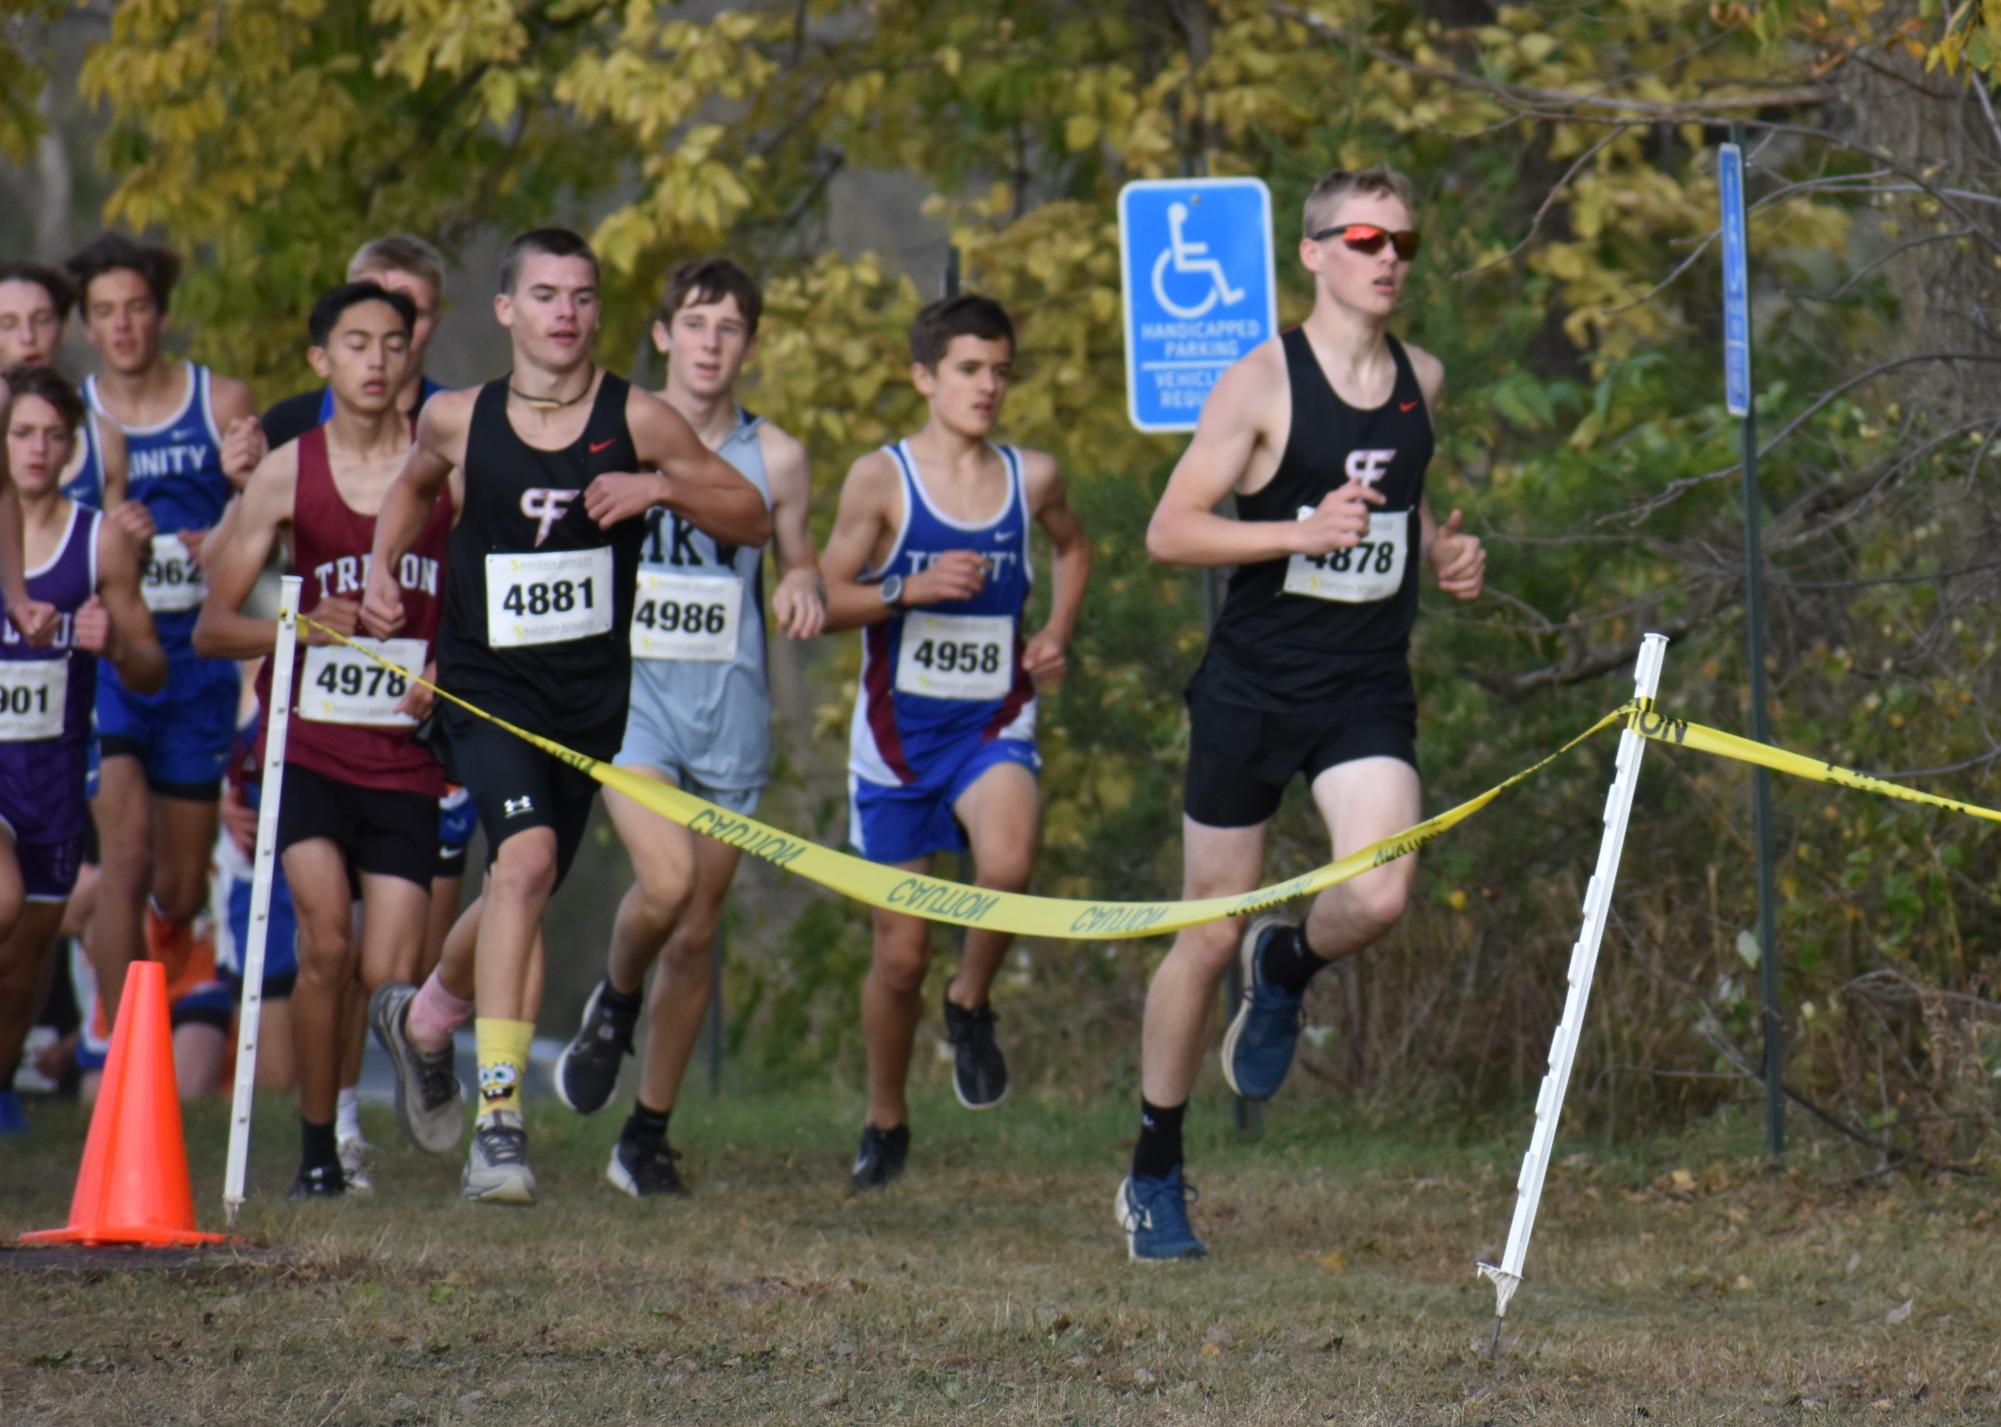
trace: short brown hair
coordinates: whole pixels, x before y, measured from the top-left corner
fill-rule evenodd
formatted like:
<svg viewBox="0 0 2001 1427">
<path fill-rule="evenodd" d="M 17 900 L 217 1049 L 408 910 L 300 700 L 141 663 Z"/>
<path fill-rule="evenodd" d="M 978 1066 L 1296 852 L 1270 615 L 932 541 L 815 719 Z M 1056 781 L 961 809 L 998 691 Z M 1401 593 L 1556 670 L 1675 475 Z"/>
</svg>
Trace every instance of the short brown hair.
<svg viewBox="0 0 2001 1427">
<path fill-rule="evenodd" d="M 1337 169 L 1329 172 L 1318 181 L 1304 202 L 1302 214 L 1302 234 L 1307 237 L 1327 226 L 1342 199 L 1356 193 L 1394 197 L 1414 212 L 1416 206 L 1414 186 L 1404 174 L 1384 166 L 1374 166 L 1352 171 Z"/>
<path fill-rule="evenodd" d="M 181 270 L 181 260 L 174 252 L 162 246 L 144 244 L 122 234 L 108 231 L 100 234 L 67 260 L 65 267 L 74 283 L 79 301 L 87 307 L 89 286 L 96 278 L 119 269 L 134 271 L 145 281 L 160 311 L 166 312 Z"/>
<path fill-rule="evenodd" d="M 747 271 L 731 259 L 718 257 L 684 263 L 671 273 L 659 310 L 659 320 L 670 325 L 675 314 L 691 301 L 702 304 L 719 303 L 725 296 L 734 298 L 751 334 L 757 331 L 763 305 L 761 289 Z"/>
<path fill-rule="evenodd" d="M 6 372 L 2 378 L 14 398 L 33 396 L 46 401 L 57 413 L 73 437 L 80 430 L 86 415 L 85 406 L 75 386 L 51 367 L 36 365 L 17 365 Z"/>
<path fill-rule="evenodd" d="M 44 290 L 56 312 L 59 323 L 67 319 L 76 302 L 76 289 L 63 274 L 45 265 L 30 261 L 10 261 L 0 264 L 0 284 L 17 281 L 39 286 Z"/>
<path fill-rule="evenodd" d="M 437 297 L 443 298 L 445 277 L 444 260 L 436 248 L 426 240 L 411 234 L 392 234 L 370 240 L 356 251 L 347 267 L 346 277 L 351 282 L 389 272 L 407 273 L 426 282 Z"/>
<path fill-rule="evenodd" d="M 596 256 L 586 240 L 572 230 L 554 227 L 547 227 L 528 231 L 514 238 L 504 251 L 498 275 L 499 292 L 505 294 L 513 293 L 526 258 L 536 255 L 546 255 L 561 258 L 581 258 L 591 265 L 594 281 L 600 272 Z"/>
<path fill-rule="evenodd" d="M 913 363 L 935 370 L 945 357 L 954 337 L 970 336 L 983 340 L 1008 342 L 1011 355 L 1016 343 L 1014 327 L 1006 312 L 997 301 L 973 293 L 963 293 L 934 302 L 922 309 L 912 323 L 909 334 Z"/>
</svg>

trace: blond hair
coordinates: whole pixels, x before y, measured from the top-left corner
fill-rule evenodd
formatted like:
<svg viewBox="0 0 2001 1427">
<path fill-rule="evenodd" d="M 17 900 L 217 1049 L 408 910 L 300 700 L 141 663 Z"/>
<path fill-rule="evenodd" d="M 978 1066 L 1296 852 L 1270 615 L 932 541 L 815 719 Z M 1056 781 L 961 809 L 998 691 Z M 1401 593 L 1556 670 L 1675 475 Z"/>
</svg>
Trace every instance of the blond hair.
<svg viewBox="0 0 2001 1427">
<path fill-rule="evenodd" d="M 1373 166 L 1365 169 L 1350 171 L 1337 169 L 1329 172 L 1318 181 L 1304 202 L 1302 216 L 1302 233 L 1307 237 L 1327 227 L 1343 199 L 1352 194 L 1375 194 L 1394 198 L 1415 212 L 1414 186 L 1404 174 L 1384 166 Z"/>
<path fill-rule="evenodd" d="M 429 285 L 435 297 L 441 299 L 444 293 L 444 260 L 436 248 L 426 240 L 410 234 L 396 234 L 373 239 L 361 246 L 350 261 L 346 276 L 350 282 L 388 272 L 402 272 L 421 279 Z"/>
</svg>

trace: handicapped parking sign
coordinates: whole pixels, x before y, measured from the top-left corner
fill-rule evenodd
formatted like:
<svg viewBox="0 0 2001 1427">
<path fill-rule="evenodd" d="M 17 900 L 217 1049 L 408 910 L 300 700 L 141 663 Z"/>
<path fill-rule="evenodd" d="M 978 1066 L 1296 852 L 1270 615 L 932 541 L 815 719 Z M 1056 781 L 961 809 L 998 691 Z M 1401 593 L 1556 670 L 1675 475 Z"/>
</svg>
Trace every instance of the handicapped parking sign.
<svg viewBox="0 0 2001 1427">
<path fill-rule="evenodd" d="M 1128 408 L 1133 425 L 1144 432 L 1193 430 L 1205 397 L 1223 371 L 1276 331 L 1276 291 L 1270 194 L 1256 177 L 1134 181 L 1120 191 L 1119 208 Z"/>
</svg>

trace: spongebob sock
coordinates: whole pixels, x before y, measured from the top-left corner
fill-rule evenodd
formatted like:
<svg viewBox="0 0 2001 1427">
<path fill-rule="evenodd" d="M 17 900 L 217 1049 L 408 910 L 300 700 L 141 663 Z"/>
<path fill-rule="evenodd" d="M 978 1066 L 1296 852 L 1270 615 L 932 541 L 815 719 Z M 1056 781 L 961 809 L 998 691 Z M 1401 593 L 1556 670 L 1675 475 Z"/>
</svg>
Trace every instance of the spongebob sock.
<svg viewBox="0 0 2001 1427">
<path fill-rule="evenodd" d="M 501 1111 L 521 1112 L 519 1095 L 534 1031 L 533 1022 L 484 1017 L 477 1017 L 474 1022 L 480 1099 L 479 1119 L 484 1120 Z"/>
</svg>

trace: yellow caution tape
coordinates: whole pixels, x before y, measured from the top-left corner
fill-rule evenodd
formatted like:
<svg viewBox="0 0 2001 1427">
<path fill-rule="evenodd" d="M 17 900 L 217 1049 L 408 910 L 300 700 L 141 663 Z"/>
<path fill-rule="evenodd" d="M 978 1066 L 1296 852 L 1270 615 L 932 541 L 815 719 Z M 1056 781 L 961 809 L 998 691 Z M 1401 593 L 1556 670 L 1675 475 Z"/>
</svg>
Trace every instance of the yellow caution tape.
<svg viewBox="0 0 2001 1427">
<path fill-rule="evenodd" d="M 878 864 L 810 842 L 759 821 L 724 810 L 673 785 L 596 760 L 503 720 L 440 688 L 303 614 L 299 624 L 356 648 L 398 674 L 524 740 L 666 818 L 866 904 L 931 920 L 1012 933 L 1067 939 L 1113 939 L 1158 934 L 1263 910 L 1324 890 L 1411 853 L 1441 833 L 1461 823 L 1592 736 L 1624 719 L 1634 706 L 1615 709 L 1545 758 L 1455 807 L 1334 862 L 1282 882 L 1234 896 L 1175 902 L 1124 902 L 1059 899 L 985 889 Z"/>
<path fill-rule="evenodd" d="M 2001 822 L 2001 811 L 1919 791 L 1894 782 L 1664 714 L 1654 706 L 1628 706 L 1629 727 L 1650 740 L 1701 751 L 1730 760 L 1753 764 L 1811 781 L 1835 784 L 1905 801 L 1932 806 L 1986 820 Z"/>
</svg>

